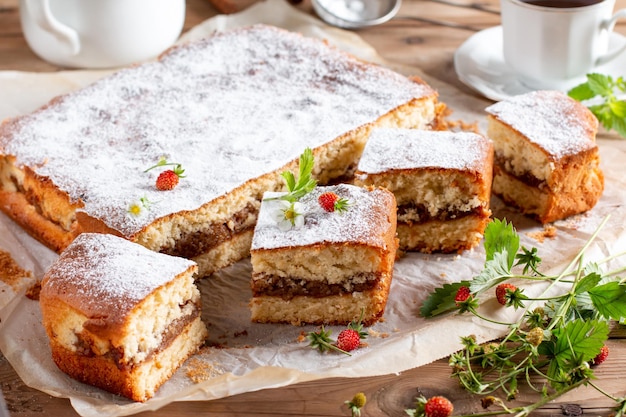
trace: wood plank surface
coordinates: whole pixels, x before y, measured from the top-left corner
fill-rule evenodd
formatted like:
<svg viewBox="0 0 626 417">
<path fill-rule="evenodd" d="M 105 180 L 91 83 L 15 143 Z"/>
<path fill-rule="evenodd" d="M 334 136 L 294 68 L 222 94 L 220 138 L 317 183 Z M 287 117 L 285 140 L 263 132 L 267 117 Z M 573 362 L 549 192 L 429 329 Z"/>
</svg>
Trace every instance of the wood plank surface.
<svg viewBox="0 0 626 417">
<path fill-rule="evenodd" d="M 456 413 L 468 413 L 481 411 L 479 398 L 469 394 L 460 388 L 455 380 L 450 378 L 450 370 L 446 360 L 440 360 L 431 364 L 398 374 L 356 379 L 336 378 L 243 394 L 212 401 L 175 403 L 155 412 L 147 412 L 138 415 L 157 417 L 182 417 L 204 415 L 227 417 L 254 416 L 349 416 L 350 412 L 343 403 L 360 390 L 366 394 L 368 402 L 362 412 L 362 416 L 405 416 L 405 409 L 414 407 L 413 401 L 416 395 L 445 395 L 454 402 Z M 466 92 L 470 90 L 459 82 L 453 68 L 453 52 L 470 36 L 480 30 L 499 24 L 499 6 L 497 0 L 405 0 L 397 17 L 382 26 L 356 31 L 362 38 L 376 48 L 383 57 L 392 62 L 419 67 L 430 76 L 458 86 Z M 60 416 L 77 416 L 68 400 L 56 398 L 25 386 L 5 358 L 0 355 L 0 386 L 11 415 L 17 417 Z M 0 0 L 0 70 L 55 71 L 60 69 L 38 59 L 29 49 L 22 35 L 19 21 L 18 0 Z M 625 397 L 626 341 L 623 328 L 614 329 L 613 338 L 607 343 L 612 352 L 606 363 L 597 368 L 598 384 L 613 395 Z M 581 405 L 586 415 L 608 416 L 613 403 L 591 388 L 581 388 L 538 411 L 534 415 L 549 416 L 563 415 L 562 406 L 569 403 Z M 219 12 L 208 0 L 187 0 L 186 30 Z M 521 392 L 515 404 L 527 404 L 532 397 L 527 392 Z M 622 19 L 617 26 L 617 31 L 626 35 L 626 22 Z M 312 13 L 310 3 L 304 0 L 297 7 Z M 626 8 L 626 0 L 618 0 L 617 7 Z M 241 7 L 249 2 L 242 0 Z"/>
</svg>

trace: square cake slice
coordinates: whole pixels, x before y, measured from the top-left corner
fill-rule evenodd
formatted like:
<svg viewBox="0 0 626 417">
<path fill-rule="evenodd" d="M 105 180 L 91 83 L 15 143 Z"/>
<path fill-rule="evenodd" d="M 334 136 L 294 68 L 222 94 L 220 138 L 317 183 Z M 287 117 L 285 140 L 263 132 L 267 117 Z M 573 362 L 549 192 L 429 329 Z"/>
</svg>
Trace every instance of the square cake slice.
<svg viewBox="0 0 626 417">
<path fill-rule="evenodd" d="M 600 166 L 598 147 L 595 141 L 598 125 L 597 118 L 582 104 L 559 91 L 538 91 L 514 97 L 487 107 L 488 119 L 488 136 L 494 143 L 495 155 L 493 192 L 509 204 L 516 206 L 525 214 L 535 218 L 542 223 L 548 223 L 589 210 L 597 203 L 604 189 L 604 178 Z"/>
<path fill-rule="evenodd" d="M 295 225 L 287 230 L 280 225 L 285 217 L 285 201 L 278 199 L 283 193 L 265 193 L 251 247 L 252 278 L 251 283 L 252 291 L 251 310 L 253 322 L 304 324 L 346 324 L 361 317 L 364 325 L 371 325 L 383 315 L 389 293 L 397 247 L 396 233 L 396 205 L 394 195 L 385 189 L 368 189 L 342 184 L 337 186 L 317 187 L 295 204 L 296 212 Z M 321 195 L 335 196 L 345 203 L 342 210 L 326 211 L 319 202 Z"/>
<path fill-rule="evenodd" d="M 376 129 L 372 133 L 357 168 L 355 179 L 356 185 L 385 187 L 394 193 L 398 206 L 398 222 L 397 229 L 401 250 L 427 253 L 438 252 L 448 253 L 462 251 L 476 246 L 481 239 L 491 214 L 490 204 L 493 158 L 493 147 L 490 141 L 478 134 L 467 132 L 431 131 L 403 129 Z"/>
<path fill-rule="evenodd" d="M 43 324 L 49 337 L 53 360 L 61 370 L 75 379 L 136 401 L 145 401 L 153 396 L 159 387 L 170 378 L 179 366 L 204 343 L 208 331 L 201 320 L 201 305 L 200 294 L 193 280 L 197 267 L 192 261 L 153 252 L 139 245 L 111 235 L 86 233 L 78 236 L 66 249 L 44 275 L 40 297 Z"/>
</svg>

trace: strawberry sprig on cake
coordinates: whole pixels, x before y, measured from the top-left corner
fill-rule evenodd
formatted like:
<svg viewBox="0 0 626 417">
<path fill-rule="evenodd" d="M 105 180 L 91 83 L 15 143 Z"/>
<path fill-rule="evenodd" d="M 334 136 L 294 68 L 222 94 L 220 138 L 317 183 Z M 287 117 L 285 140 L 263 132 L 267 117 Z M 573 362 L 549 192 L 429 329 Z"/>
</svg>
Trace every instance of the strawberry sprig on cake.
<svg viewBox="0 0 626 417">
<path fill-rule="evenodd" d="M 168 162 L 165 157 L 161 157 L 158 162 L 158 163 L 148 168 L 143 172 L 147 172 L 153 169 L 168 166 L 172 166 L 175 168 L 162 171 L 158 176 L 155 185 L 158 190 L 163 191 L 168 191 L 173 189 L 179 184 L 179 179 L 185 177 L 184 172 L 185 171 L 180 163 L 174 163 Z"/>
<path fill-rule="evenodd" d="M 300 228 L 304 223 L 304 206 L 298 202 L 300 199 L 314 190 L 317 185 L 317 181 L 311 176 L 314 165 L 314 158 L 311 148 L 306 148 L 299 158 L 299 171 L 297 181 L 294 174 L 290 171 L 284 171 L 281 174 L 285 181 L 287 189 L 287 193 L 278 197 L 267 198 L 266 200 L 280 200 L 280 206 L 276 211 L 274 216 L 280 229 L 285 231 L 293 228 Z M 339 197 L 336 193 L 329 191 L 321 194 L 318 198 L 318 203 L 323 210 L 327 212 L 343 212 L 347 210 L 351 203 L 345 198 Z"/>
</svg>

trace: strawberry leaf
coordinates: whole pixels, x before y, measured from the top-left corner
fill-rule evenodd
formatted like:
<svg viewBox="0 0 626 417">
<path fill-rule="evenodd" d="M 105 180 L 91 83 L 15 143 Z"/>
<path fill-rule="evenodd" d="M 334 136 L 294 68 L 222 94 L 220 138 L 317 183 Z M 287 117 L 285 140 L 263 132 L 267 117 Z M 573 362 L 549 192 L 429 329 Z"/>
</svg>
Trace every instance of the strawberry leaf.
<svg viewBox="0 0 626 417">
<path fill-rule="evenodd" d="M 519 242 L 520 240 L 518 235 L 513 227 L 512 223 L 508 223 L 505 218 L 504 220 L 495 219 L 489 223 L 485 230 L 484 237 L 484 246 L 486 253 L 486 261 L 489 261 L 493 259 L 496 253 L 506 251 L 507 255 L 507 259 L 508 271 L 512 267 L 517 253 L 519 249 Z"/>
<path fill-rule="evenodd" d="M 510 261 L 510 257 L 507 250 L 503 249 L 503 251 L 495 252 L 492 259 L 487 261 L 484 268 L 479 275 L 475 276 L 471 282 L 470 289 L 472 293 L 479 293 L 484 291 L 505 280 L 511 276 L 509 263 Z"/>
<path fill-rule="evenodd" d="M 424 302 L 420 310 L 421 315 L 424 317 L 431 317 L 450 311 L 456 310 L 457 308 L 455 300 L 455 297 L 459 288 L 463 286 L 469 286 L 469 281 L 463 281 L 450 284 L 445 284 L 441 287 L 435 289 Z"/>
<path fill-rule="evenodd" d="M 291 202 L 295 202 L 313 190 L 317 184 L 317 181 L 312 178 L 311 175 L 314 165 L 314 159 L 313 154 L 310 148 L 306 148 L 300 157 L 299 162 L 299 175 L 297 181 L 294 176 L 290 171 L 285 171 L 280 175 L 285 179 L 288 193 L 279 198 Z"/>
<path fill-rule="evenodd" d="M 553 357 L 548 368 L 548 377 L 557 380 L 561 379 L 563 373 L 567 374 L 575 368 L 579 366 L 581 361 L 587 362 L 592 359 L 598 354 L 608 337 L 609 329 L 607 323 L 593 320 L 588 321 L 584 320 L 576 320 L 566 323 L 563 327 L 558 327 L 553 330 L 554 341 L 550 343 L 549 350 Z"/>
<path fill-rule="evenodd" d="M 588 291 L 594 306 L 602 316 L 616 320 L 620 320 L 626 318 L 626 284 L 614 281 L 593 288 Z"/>
</svg>

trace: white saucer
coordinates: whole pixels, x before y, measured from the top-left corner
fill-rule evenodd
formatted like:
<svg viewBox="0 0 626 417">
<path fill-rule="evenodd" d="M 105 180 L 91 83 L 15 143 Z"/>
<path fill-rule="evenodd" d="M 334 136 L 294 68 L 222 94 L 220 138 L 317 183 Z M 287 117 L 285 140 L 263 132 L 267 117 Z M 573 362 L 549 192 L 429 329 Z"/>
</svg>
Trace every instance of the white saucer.
<svg viewBox="0 0 626 417">
<path fill-rule="evenodd" d="M 474 89 L 487 98 L 497 101 L 507 99 L 515 95 L 526 93 L 534 89 L 521 83 L 516 77 L 512 70 L 504 61 L 502 50 L 502 26 L 496 26 L 479 32 L 473 35 L 458 48 L 454 56 L 454 63 L 456 72 L 461 82 Z M 621 54 L 608 63 L 598 67 L 594 71 L 615 77 L 623 76 L 626 65 L 626 52 Z M 569 80 L 553 88 L 565 91 L 585 81 L 586 77 Z M 626 37 L 616 33 L 611 34 L 609 50 L 626 42 Z"/>
</svg>

